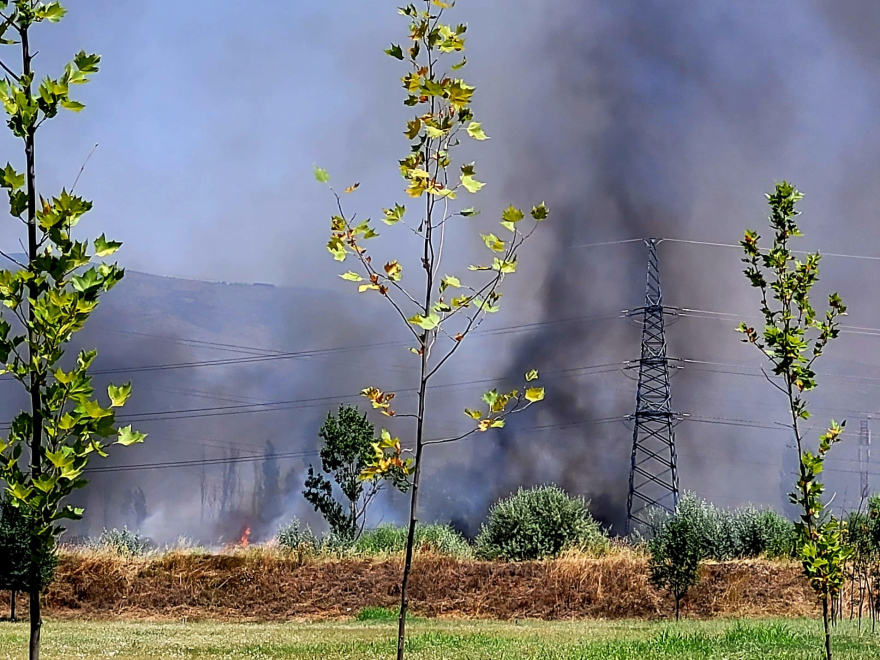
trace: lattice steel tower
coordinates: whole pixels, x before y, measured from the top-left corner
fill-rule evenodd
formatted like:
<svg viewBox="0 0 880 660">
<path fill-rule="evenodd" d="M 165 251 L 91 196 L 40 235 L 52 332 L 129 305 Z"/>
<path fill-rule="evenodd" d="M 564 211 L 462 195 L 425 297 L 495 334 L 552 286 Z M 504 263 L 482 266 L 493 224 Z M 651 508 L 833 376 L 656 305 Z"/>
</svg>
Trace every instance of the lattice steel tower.
<svg viewBox="0 0 880 660">
<path fill-rule="evenodd" d="M 627 535 L 638 525 L 649 525 L 645 515 L 651 506 L 673 511 L 678 501 L 679 489 L 674 432 L 676 415 L 672 412 L 669 367 L 665 331 L 664 310 L 657 252 L 658 239 L 645 240 L 649 250 L 645 307 L 631 311 L 632 316 L 642 316 L 643 324 L 636 410 L 631 419 L 634 425 L 627 509 Z"/>
<path fill-rule="evenodd" d="M 861 504 L 864 505 L 870 496 L 869 471 L 870 462 L 871 458 L 870 453 L 871 439 L 870 418 L 861 420 L 860 429 L 859 459 L 860 477 L 860 492 Z"/>
</svg>

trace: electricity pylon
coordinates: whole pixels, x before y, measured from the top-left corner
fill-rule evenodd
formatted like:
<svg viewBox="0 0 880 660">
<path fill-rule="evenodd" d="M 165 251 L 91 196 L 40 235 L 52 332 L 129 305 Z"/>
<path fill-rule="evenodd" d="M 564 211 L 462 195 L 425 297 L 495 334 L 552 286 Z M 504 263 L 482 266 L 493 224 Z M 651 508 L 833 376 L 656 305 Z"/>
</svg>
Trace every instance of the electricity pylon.
<svg viewBox="0 0 880 660">
<path fill-rule="evenodd" d="M 646 242 L 649 252 L 645 306 L 630 312 L 634 316 L 642 316 L 643 324 L 636 409 L 635 414 L 630 418 L 633 422 L 633 437 L 627 508 L 627 536 L 637 525 L 650 526 L 646 514 L 652 506 L 672 512 L 678 503 L 679 487 L 674 431 L 676 416 L 672 411 L 669 366 L 665 333 L 664 309 L 657 251 L 658 240 L 649 238 Z"/>
</svg>

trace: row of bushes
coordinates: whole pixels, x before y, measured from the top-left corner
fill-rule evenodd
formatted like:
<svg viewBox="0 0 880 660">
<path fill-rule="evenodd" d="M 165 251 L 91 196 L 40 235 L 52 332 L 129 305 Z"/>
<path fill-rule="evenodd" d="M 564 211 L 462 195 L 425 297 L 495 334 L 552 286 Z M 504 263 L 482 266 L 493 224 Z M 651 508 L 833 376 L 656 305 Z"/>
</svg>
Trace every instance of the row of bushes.
<svg viewBox="0 0 880 660">
<path fill-rule="evenodd" d="M 593 555 L 602 554 L 610 548 L 611 542 L 589 513 L 588 504 L 583 498 L 570 496 L 558 487 L 553 485 L 521 490 L 492 506 L 487 520 L 473 544 L 449 525 L 429 524 L 417 526 L 415 548 L 463 559 L 476 558 L 490 560 L 517 561 L 553 558 L 567 550 L 576 549 Z M 793 556 L 796 537 L 793 524 L 773 511 L 747 508 L 730 511 L 718 508 L 691 495 L 685 495 L 673 514 L 655 509 L 650 515 L 653 536 L 670 535 L 674 529 L 687 529 L 699 548 L 700 558 L 722 561 L 762 556 L 777 558 Z M 276 538 L 279 547 L 304 554 L 365 557 L 395 555 L 405 551 L 407 528 L 387 524 L 366 531 L 354 540 L 341 539 L 331 535 L 321 538 L 295 519 L 278 531 Z M 136 533 L 125 529 L 105 531 L 91 546 L 126 556 L 143 555 L 151 546 Z"/>
<path fill-rule="evenodd" d="M 649 515 L 652 531 L 651 536 L 662 536 L 675 530 L 688 530 L 700 552 L 701 559 L 722 561 L 763 556 L 774 558 L 789 558 L 795 555 L 797 536 L 794 524 L 773 510 L 759 510 L 752 507 L 730 510 L 721 509 L 688 493 L 681 499 L 673 514 L 656 508 Z"/>
<path fill-rule="evenodd" d="M 518 492 L 494 505 L 473 545 L 448 526 L 426 525 L 417 528 L 416 547 L 462 558 L 472 557 L 491 560 L 520 561 L 555 557 L 569 548 L 599 555 L 610 547 L 611 542 L 590 515 L 587 504 L 582 498 L 572 497 L 556 486 L 544 486 Z M 750 507 L 732 510 L 721 509 L 692 495 L 685 495 L 672 513 L 657 508 L 649 513 L 650 525 L 635 542 L 638 547 L 657 537 L 659 541 L 684 529 L 693 539 L 688 544 L 699 549 L 700 559 L 723 561 L 764 556 L 771 558 L 788 558 L 794 556 L 797 537 L 793 523 L 774 511 Z M 278 543 L 287 549 L 341 552 L 366 556 L 399 553 L 405 548 L 406 529 L 388 525 L 365 533 L 357 540 L 349 544 L 336 542 L 331 538 L 321 540 L 295 520 L 278 534 Z"/>
<path fill-rule="evenodd" d="M 459 558 L 474 558 L 516 561 L 554 557 L 570 547 L 596 553 L 608 548 L 609 542 L 589 513 L 587 502 L 580 497 L 572 497 L 556 486 L 544 486 L 526 490 L 522 489 L 510 497 L 500 501 L 490 510 L 489 517 L 473 545 L 448 525 L 417 525 L 415 547 Z M 301 552 L 317 552 L 363 556 L 374 556 L 400 553 L 405 549 L 407 528 L 385 525 L 365 532 L 353 541 L 344 541 L 329 537 L 320 540 L 307 528 L 295 520 L 278 532 L 277 541 L 284 548 Z"/>
</svg>

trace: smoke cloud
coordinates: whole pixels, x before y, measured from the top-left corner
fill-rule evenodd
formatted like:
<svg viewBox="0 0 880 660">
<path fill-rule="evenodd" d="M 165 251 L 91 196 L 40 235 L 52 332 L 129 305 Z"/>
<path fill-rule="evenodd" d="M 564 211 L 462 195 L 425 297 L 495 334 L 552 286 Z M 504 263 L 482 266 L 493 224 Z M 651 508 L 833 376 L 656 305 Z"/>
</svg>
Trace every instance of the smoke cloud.
<svg viewBox="0 0 880 660">
<path fill-rule="evenodd" d="M 95 141 L 102 144 L 83 178 L 82 192 L 96 201 L 94 229 L 127 240 L 123 256 L 139 271 L 209 280 L 271 282 L 277 287 L 223 284 L 131 274 L 101 309 L 82 345 L 101 347 L 99 370 L 206 361 L 399 341 L 399 345 L 275 360 L 113 375 L 134 381 L 135 396 L 125 414 L 151 437 L 145 446 L 115 453 L 105 465 L 196 462 L 164 469 L 96 472 L 84 495 L 89 517 L 70 534 L 96 535 L 102 527 L 133 525 L 160 542 L 187 537 L 214 544 L 234 541 L 250 526 L 256 540 L 271 537 L 280 522 L 296 515 L 318 529 L 321 524 L 299 493 L 318 446 L 317 430 L 328 412 L 369 384 L 400 392 L 401 406 L 411 401 L 413 360 L 378 302 L 349 295 L 323 248 L 329 201 L 309 178 L 313 162 L 328 166 L 335 180 L 363 183 L 354 204 L 363 216 L 404 198 L 395 163 L 406 149 L 403 137 L 392 139 L 407 117 L 394 68 L 380 48 L 405 30 L 390 4 L 382 10 L 349 1 L 326 7 L 272 0 L 261 7 L 275 17 L 260 35 L 241 23 L 238 8 L 213 6 L 208 20 L 199 0 L 183 6 L 164 0 L 136 9 L 102 0 L 91 13 L 72 6 L 69 31 L 41 50 L 50 64 L 90 43 L 105 55 L 106 71 L 84 94 L 89 106 L 72 134 L 49 132 L 43 157 L 46 189 L 67 185 Z M 806 191 L 803 247 L 837 253 L 880 254 L 875 218 L 880 140 L 876 131 L 880 69 L 876 41 L 880 10 L 867 0 L 847 3 L 785 0 L 757 5 L 569 0 L 461 3 L 456 13 L 471 24 L 468 78 L 478 86 L 476 110 L 493 139 L 469 151 L 490 184 L 480 199 L 485 223 L 506 206 L 548 202 L 553 216 L 524 253 L 501 314 L 444 369 L 431 393 L 430 436 L 446 436 L 468 425 L 460 409 L 474 403 L 489 376 L 516 387 L 528 368 L 542 371 L 548 400 L 497 434 L 429 452 L 422 515 L 476 533 L 492 501 L 520 487 L 552 481 L 591 499 L 595 516 L 618 532 L 624 523 L 631 431 L 620 419 L 635 410 L 635 372 L 620 363 L 638 358 L 640 328 L 618 314 L 643 303 L 647 252 L 641 243 L 577 247 L 644 236 L 736 244 L 745 228 L 766 226 L 763 193 L 784 177 Z M 735 318 L 684 312 L 667 330 L 673 363 L 673 406 L 689 416 L 676 428 L 682 486 L 722 505 L 757 504 L 781 508 L 787 433 L 767 427 L 784 418 L 782 404 L 754 367 L 761 364 L 734 332 Z M 758 302 L 744 281 L 736 249 L 665 241 L 659 249 L 666 304 L 688 309 L 754 316 Z M 813 436 L 831 416 L 856 421 L 878 408 L 876 336 L 845 334 L 823 360 Z M 850 306 L 852 326 L 880 327 L 869 283 L 878 275 L 875 261 L 827 257 L 817 297 L 837 288 Z M 829 464 L 829 487 L 846 506 L 857 504 L 857 440 L 850 436 Z M 388 493 L 376 506 L 369 524 L 401 520 L 405 499 Z M 481 247 L 462 232 L 449 268 L 464 266 Z M 377 258 L 397 258 L 407 244 L 389 232 Z M 397 421 L 390 428 L 406 440 L 412 429 Z M 15 247 L 12 227 L 5 227 L 0 242 Z M 530 323 L 532 330 L 502 331 L 505 327 Z M 171 10 L 180 28 L 166 30 Z M 144 51 L 142 33 L 155 35 Z"/>
</svg>

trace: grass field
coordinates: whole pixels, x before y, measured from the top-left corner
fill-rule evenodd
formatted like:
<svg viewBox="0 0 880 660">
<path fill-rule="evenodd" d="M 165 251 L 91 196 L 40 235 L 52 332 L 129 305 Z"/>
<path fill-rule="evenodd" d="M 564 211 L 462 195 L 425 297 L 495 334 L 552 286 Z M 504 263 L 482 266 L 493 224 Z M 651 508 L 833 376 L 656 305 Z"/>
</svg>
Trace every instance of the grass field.
<svg viewBox="0 0 880 660">
<path fill-rule="evenodd" d="M 815 660 L 820 624 L 815 621 L 686 621 L 679 625 L 643 622 L 507 623 L 496 622 L 419 620 L 412 622 L 409 658 L 427 660 L 647 660 L 656 658 L 670 660 L 701 659 L 724 660 Z M 366 660 L 393 657 L 394 623 L 371 614 L 368 621 L 324 624 L 235 624 L 201 623 L 174 624 L 77 622 L 47 623 L 44 635 L 44 660 L 91 659 L 135 660 L 184 658 L 191 660 L 228 658 L 238 660 Z M 880 636 L 858 631 L 848 623 L 837 627 L 836 658 L 843 660 L 880 659 Z M 0 623 L 0 660 L 17 660 L 26 657 L 26 625 Z"/>
</svg>

